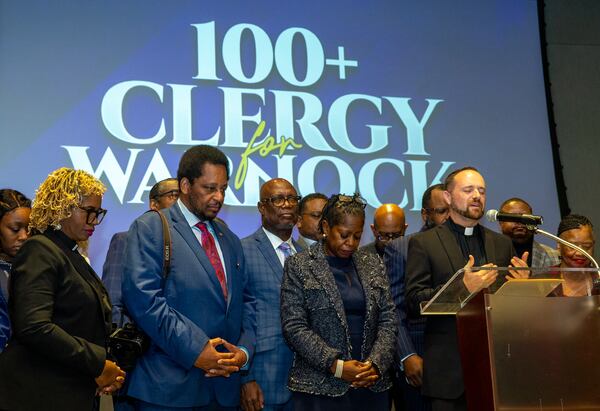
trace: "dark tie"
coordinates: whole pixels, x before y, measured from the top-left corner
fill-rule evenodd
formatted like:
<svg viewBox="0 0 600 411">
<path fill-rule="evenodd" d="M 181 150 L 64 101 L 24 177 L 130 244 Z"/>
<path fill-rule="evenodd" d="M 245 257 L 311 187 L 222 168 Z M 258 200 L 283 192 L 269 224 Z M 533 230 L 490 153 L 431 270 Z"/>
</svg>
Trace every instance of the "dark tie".
<svg viewBox="0 0 600 411">
<path fill-rule="evenodd" d="M 200 222 L 195 225 L 197 226 L 201 232 L 201 238 L 202 246 L 209 259 L 211 264 L 215 270 L 217 278 L 220 284 L 224 298 L 227 300 L 227 287 L 224 269 L 213 237 L 209 232 L 204 222 Z"/>
<path fill-rule="evenodd" d="M 282 252 L 284 256 L 284 261 L 290 256 L 293 254 L 293 251 L 290 245 L 286 242 L 282 242 L 278 247 Z"/>
</svg>

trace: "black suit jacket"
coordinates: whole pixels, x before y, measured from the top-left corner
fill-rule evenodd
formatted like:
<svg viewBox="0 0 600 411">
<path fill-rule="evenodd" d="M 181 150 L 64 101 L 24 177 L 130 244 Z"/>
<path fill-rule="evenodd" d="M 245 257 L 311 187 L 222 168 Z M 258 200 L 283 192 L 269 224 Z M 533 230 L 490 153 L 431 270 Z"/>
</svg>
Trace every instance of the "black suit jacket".
<svg viewBox="0 0 600 411">
<path fill-rule="evenodd" d="M 406 297 L 410 312 L 414 315 L 418 314 L 421 302 L 430 300 L 433 296 L 450 278 L 455 272 L 464 267 L 466 261 L 454 235 L 445 224 L 427 231 L 416 234 L 410 238 L 408 249 L 406 284 Z M 455 316 L 428 316 L 425 330 L 424 369 L 422 393 L 430 397 L 450 399 L 458 398 L 464 391 L 464 385 L 459 351 Z M 487 262 L 506 267 L 514 254 L 511 242 L 509 238 L 483 227 L 483 233 Z"/>
<path fill-rule="evenodd" d="M 71 249 L 76 244 L 62 233 L 48 230 L 46 234 L 34 236 L 23 245 L 16 257 L 11 275 L 9 309 L 13 329 L 13 333 L 6 349 L 0 356 L 0 409 L 15 410 L 93 410 L 96 386 L 94 379 L 102 373 L 106 357 L 105 343 L 111 328 L 110 305 L 106 291 L 92 269 L 78 252 Z"/>
</svg>

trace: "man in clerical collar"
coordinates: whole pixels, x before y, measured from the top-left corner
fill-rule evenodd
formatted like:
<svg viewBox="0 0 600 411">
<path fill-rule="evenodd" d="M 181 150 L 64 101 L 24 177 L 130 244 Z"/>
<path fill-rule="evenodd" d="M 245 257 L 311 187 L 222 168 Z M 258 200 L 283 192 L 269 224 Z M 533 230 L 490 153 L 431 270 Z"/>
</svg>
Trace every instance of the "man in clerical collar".
<svg viewBox="0 0 600 411">
<path fill-rule="evenodd" d="M 312 193 L 303 197 L 298 204 L 298 218 L 297 227 L 299 234 L 297 242 L 304 248 L 307 248 L 319 240 L 322 235 L 319 230 L 319 222 L 321 218 L 323 208 L 328 200 L 328 197 L 321 193 Z"/>
<path fill-rule="evenodd" d="M 409 242 L 406 272 L 406 299 L 410 315 L 418 316 L 421 303 L 429 301 L 459 269 L 476 266 L 505 267 L 510 265 L 523 266 L 524 262 L 515 256 L 511 240 L 478 224 L 484 214 L 486 195 L 486 185 L 482 175 L 474 167 L 466 167 L 450 173 L 445 181 L 443 194 L 449 209 L 449 219 L 443 224 L 412 236 Z M 433 411 L 467 409 L 464 381 L 459 350 L 455 316 L 427 316 L 423 360 L 422 394 L 430 398 Z M 498 276 L 497 270 L 466 270 L 462 279 L 466 293 L 475 293 L 493 284 Z M 525 277 L 528 273 L 521 271 L 513 275 Z M 527 253 L 522 258 L 527 259 Z"/>
<path fill-rule="evenodd" d="M 510 237 L 517 254 L 521 255 L 526 251 L 530 254 L 527 263 L 530 267 L 551 267 L 559 264 L 559 254 L 557 250 L 534 240 L 534 235 L 533 231 L 528 230 L 524 224 L 515 222 L 499 222 L 502 233 Z M 503 202 L 500 208 L 500 212 L 516 214 L 533 214 L 532 208 L 524 199 L 514 197 Z"/>
</svg>

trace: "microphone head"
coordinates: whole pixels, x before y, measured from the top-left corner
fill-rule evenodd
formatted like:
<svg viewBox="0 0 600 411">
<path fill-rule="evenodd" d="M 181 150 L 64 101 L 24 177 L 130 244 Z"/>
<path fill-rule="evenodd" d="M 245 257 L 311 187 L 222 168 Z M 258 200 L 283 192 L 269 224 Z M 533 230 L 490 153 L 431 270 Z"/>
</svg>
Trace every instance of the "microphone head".
<svg viewBox="0 0 600 411">
<path fill-rule="evenodd" d="M 497 217 L 498 211 L 494 209 L 491 209 L 487 211 L 485 215 L 486 215 L 487 220 L 491 222 L 495 222 L 497 221 Z"/>
</svg>

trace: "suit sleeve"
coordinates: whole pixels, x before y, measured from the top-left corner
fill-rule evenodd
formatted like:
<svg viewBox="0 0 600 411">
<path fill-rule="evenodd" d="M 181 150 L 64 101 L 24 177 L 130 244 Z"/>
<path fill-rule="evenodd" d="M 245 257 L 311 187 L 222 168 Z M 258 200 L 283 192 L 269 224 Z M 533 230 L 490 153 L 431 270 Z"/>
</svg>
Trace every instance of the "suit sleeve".
<svg viewBox="0 0 600 411">
<path fill-rule="evenodd" d="M 126 262 L 124 267 L 122 283 L 122 295 L 123 301 L 133 319 L 151 339 L 153 343 L 160 347 L 171 359 L 187 369 L 191 369 L 209 339 L 205 332 L 185 316 L 169 306 L 163 292 L 162 263 L 163 257 L 162 226 L 158 215 L 153 213 L 141 217 L 133 223 L 128 233 L 126 251 Z"/>
<path fill-rule="evenodd" d="M 377 258 L 379 267 L 378 265 L 376 272 L 382 273 L 375 278 L 371 285 L 378 291 L 378 299 L 379 313 L 377 321 L 377 335 L 368 357 L 377 368 L 381 374 L 385 373 L 393 362 L 396 349 L 397 335 L 397 323 L 396 308 L 391 296 L 389 284 L 383 273 L 385 273 L 385 268 L 381 259 Z"/>
<path fill-rule="evenodd" d="M 334 360 L 342 357 L 342 352 L 330 346 L 316 333 L 310 328 L 308 311 L 305 302 L 303 285 L 298 273 L 297 260 L 292 256 L 286 260 L 281 288 L 281 318 L 283 335 L 292 351 L 303 357 L 314 368 L 328 372 Z"/>
<path fill-rule="evenodd" d="M 127 317 L 123 315 L 123 305 L 121 295 L 121 283 L 124 266 L 125 256 L 125 252 L 126 234 L 122 233 L 117 233 L 112 237 L 103 267 L 102 280 L 108 292 L 112 305 L 112 320 L 120 326 L 130 321 Z"/>
<path fill-rule="evenodd" d="M 251 365 L 251 360 L 254 354 L 256 342 L 256 329 L 257 325 L 256 314 L 256 301 L 250 285 L 249 275 L 243 252 L 241 254 L 241 270 L 243 282 L 243 291 L 242 296 L 243 300 L 242 323 L 242 331 L 239 339 L 237 345 L 245 348 L 248 352 L 247 366 Z M 238 249 L 242 250 L 241 246 L 238 242 Z"/>
<path fill-rule="evenodd" d="M 420 315 L 420 306 L 421 302 L 429 301 L 442 286 L 433 287 L 432 272 L 431 263 L 424 246 L 420 235 L 415 235 L 410 238 L 408 248 L 405 285 L 406 287 L 406 297 L 408 312 L 415 316 Z"/>
<path fill-rule="evenodd" d="M 54 306 L 60 284 L 60 278 L 66 267 L 57 257 L 57 253 L 38 241 L 32 240 L 25 243 L 14 264 L 11 276 L 11 316 L 14 335 L 22 344 L 52 360 L 66 367 L 70 367 L 96 378 L 101 374 L 106 360 L 106 352 L 105 348 L 79 337 L 71 335 L 59 326 L 53 322 Z"/>
<path fill-rule="evenodd" d="M 401 238 L 400 241 L 394 241 L 386 247 L 384 257 L 386 268 L 390 283 L 390 288 L 393 301 L 395 305 L 396 313 L 398 320 L 398 331 L 396 349 L 396 355 L 398 362 L 416 352 L 408 331 L 407 309 L 405 295 L 405 275 L 406 259 L 405 238 Z"/>
</svg>

